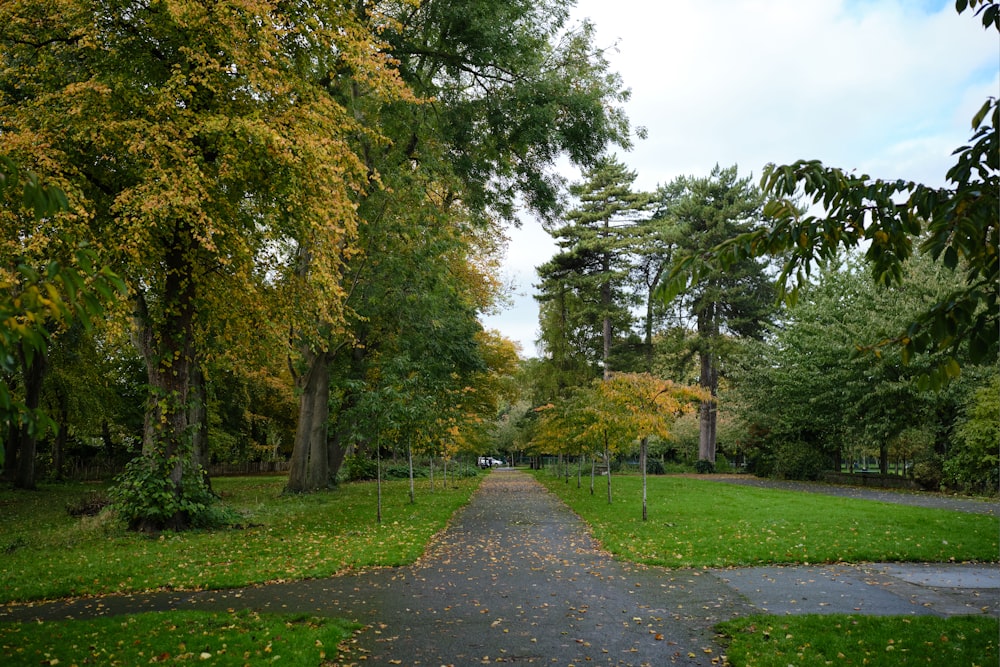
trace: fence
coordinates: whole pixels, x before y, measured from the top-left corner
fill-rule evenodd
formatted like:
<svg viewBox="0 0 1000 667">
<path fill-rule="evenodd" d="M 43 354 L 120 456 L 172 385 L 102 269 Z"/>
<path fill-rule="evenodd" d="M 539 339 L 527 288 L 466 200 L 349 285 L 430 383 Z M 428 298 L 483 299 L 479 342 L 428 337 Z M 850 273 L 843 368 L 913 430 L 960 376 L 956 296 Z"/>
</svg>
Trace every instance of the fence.
<svg viewBox="0 0 1000 667">
<path fill-rule="evenodd" d="M 213 477 L 287 473 L 290 465 L 288 461 L 255 461 L 251 462 L 212 464 L 208 466 L 209 475 Z M 88 481 L 109 480 L 122 472 L 125 467 L 117 464 L 103 463 L 99 464 L 76 464 L 66 471 L 66 478 L 82 481 Z"/>
</svg>

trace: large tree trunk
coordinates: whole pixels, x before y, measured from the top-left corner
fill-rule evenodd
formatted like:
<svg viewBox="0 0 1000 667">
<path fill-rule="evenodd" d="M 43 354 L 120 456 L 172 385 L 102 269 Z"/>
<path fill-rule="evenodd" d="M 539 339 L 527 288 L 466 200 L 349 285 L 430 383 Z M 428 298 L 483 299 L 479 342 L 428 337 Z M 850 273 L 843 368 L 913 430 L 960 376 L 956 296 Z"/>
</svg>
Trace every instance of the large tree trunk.
<svg viewBox="0 0 1000 667">
<path fill-rule="evenodd" d="M 339 428 L 333 428 L 327 442 L 328 475 L 331 484 L 336 484 L 337 477 L 345 459 L 349 448 L 349 442 L 347 445 L 346 431 L 343 431 Z"/>
<path fill-rule="evenodd" d="M 699 411 L 699 459 L 716 463 L 716 432 L 717 410 L 716 398 L 718 386 L 718 370 L 712 348 L 715 340 L 718 336 L 718 326 L 714 319 L 715 304 L 711 304 L 698 315 L 700 375 L 699 385 L 710 392 L 711 399 L 701 403 Z"/>
<path fill-rule="evenodd" d="M 329 352 L 306 350 L 303 355 L 307 371 L 296 378 L 296 386 L 300 393 L 299 404 L 299 413 L 286 491 L 296 493 L 313 491 L 325 488 L 329 483 L 328 432 L 330 370 L 329 371 Z"/>
<path fill-rule="evenodd" d="M 161 320 L 154 318 L 149 311 L 145 296 L 140 292 L 136 295 L 135 326 L 133 343 L 144 358 L 150 392 L 145 419 L 142 455 L 157 467 L 163 466 L 176 499 L 182 498 L 185 474 L 196 474 L 192 461 L 194 454 L 194 432 L 198 425 L 191 423 L 192 376 L 196 365 L 194 347 L 195 286 L 190 277 L 194 270 L 179 246 L 168 257 L 168 270 L 164 288 Z M 154 522 L 144 519 L 136 521 L 132 528 L 145 531 L 166 529 L 181 530 L 190 527 L 190 515 L 179 508 L 167 519 Z"/>
</svg>

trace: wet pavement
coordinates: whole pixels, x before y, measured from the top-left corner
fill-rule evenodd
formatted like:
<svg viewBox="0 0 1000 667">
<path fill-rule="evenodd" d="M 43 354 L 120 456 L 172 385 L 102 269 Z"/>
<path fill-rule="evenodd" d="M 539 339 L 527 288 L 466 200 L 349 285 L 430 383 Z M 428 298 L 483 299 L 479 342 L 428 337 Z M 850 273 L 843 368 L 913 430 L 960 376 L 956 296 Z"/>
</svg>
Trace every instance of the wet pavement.
<svg viewBox="0 0 1000 667">
<path fill-rule="evenodd" d="M 343 664 L 432 666 L 498 663 L 569 665 L 717 665 L 722 651 L 711 628 L 719 621 L 748 614 L 847 613 L 877 615 L 1000 614 L 1000 569 L 994 564 L 872 564 L 693 570 L 672 570 L 632 565 L 614 560 L 592 540 L 582 520 L 526 473 L 499 469 L 487 476 L 467 507 L 459 511 L 422 559 L 411 567 L 368 570 L 330 579 L 285 583 L 225 591 L 155 593 L 0 607 L 0 621 L 69 618 L 171 609 L 253 609 L 278 612 L 304 612 L 352 618 L 368 627 L 352 642 Z"/>
</svg>

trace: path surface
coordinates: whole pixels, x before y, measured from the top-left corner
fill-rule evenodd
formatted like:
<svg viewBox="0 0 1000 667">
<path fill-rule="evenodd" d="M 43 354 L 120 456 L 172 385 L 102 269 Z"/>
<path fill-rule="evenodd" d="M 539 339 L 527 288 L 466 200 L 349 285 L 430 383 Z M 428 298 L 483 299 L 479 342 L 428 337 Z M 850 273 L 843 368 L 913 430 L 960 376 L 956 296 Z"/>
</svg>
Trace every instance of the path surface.
<svg viewBox="0 0 1000 667">
<path fill-rule="evenodd" d="M 368 626 L 352 647 L 345 664 L 431 666 L 497 663 L 563 665 L 710 665 L 721 653 L 711 628 L 718 621 L 749 613 L 1000 614 L 1000 573 L 994 565 L 842 565 L 811 567 L 767 567 L 724 570 L 668 570 L 620 564 L 601 551 L 577 516 L 526 473 L 506 470 L 493 471 L 420 562 L 410 567 L 373 570 L 335 578 L 221 591 L 162 593 L 0 607 L 0 621 L 83 617 L 168 609 L 218 609 L 249 608 L 279 612 L 305 612 L 353 618 Z"/>
</svg>

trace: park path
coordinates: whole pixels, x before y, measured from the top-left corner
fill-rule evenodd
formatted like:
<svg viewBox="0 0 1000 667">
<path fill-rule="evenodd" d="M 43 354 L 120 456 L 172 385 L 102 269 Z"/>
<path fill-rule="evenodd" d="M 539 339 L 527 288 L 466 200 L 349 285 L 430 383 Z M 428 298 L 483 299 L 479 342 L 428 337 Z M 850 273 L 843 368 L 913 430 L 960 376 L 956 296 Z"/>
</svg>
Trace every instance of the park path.
<svg viewBox="0 0 1000 667">
<path fill-rule="evenodd" d="M 174 609 L 251 609 L 276 612 L 296 612 L 352 618 L 366 626 L 349 647 L 342 664 L 426 666 L 487 664 L 620 665 L 719 664 L 721 651 L 711 627 L 722 620 L 750 613 L 960 614 L 981 613 L 1000 615 L 1000 575 L 995 564 L 878 564 L 691 570 L 648 568 L 615 561 L 591 538 L 586 526 L 568 507 L 525 472 L 493 470 L 420 561 L 409 567 L 374 569 L 328 579 L 273 584 L 224 591 L 162 592 L 0 607 L 0 621 L 70 618 Z"/>
</svg>

